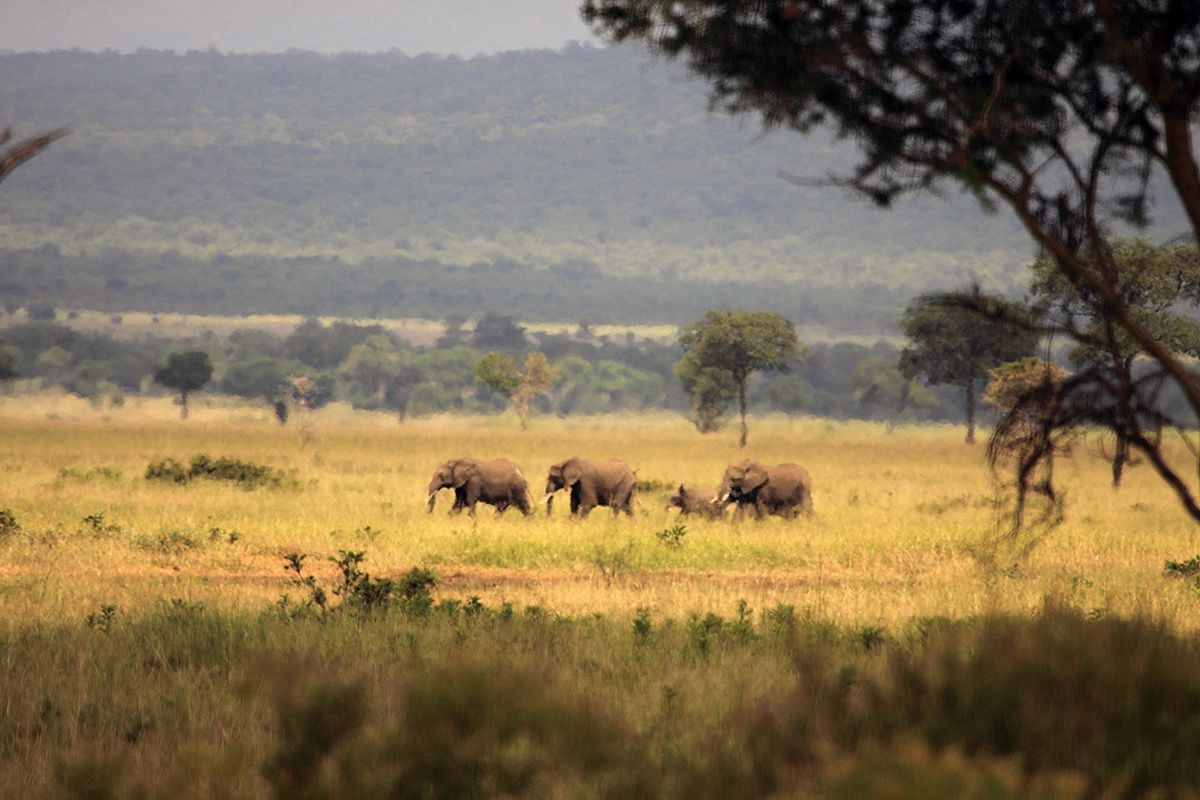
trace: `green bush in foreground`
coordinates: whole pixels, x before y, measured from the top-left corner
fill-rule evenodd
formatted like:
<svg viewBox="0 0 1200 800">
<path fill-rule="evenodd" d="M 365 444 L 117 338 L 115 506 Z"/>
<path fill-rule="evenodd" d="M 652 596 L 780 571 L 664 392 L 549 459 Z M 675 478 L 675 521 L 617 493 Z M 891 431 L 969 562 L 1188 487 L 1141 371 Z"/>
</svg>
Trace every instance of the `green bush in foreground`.
<svg viewBox="0 0 1200 800">
<path fill-rule="evenodd" d="M 1070 798 L 1108 796 L 1200 796 L 1200 642 L 1144 620 L 1091 619 L 1071 609 L 1049 606 L 1032 618 L 989 616 L 970 622 L 927 621 L 911 636 L 839 630 L 781 607 L 756 615 L 743 604 L 731 619 L 712 614 L 687 621 L 653 620 L 644 608 L 633 621 L 560 617 L 541 609 L 484 608 L 479 602 L 442 601 L 419 617 L 398 608 L 324 616 L 226 615 L 178 599 L 139 619 L 115 614 L 105 625 L 9 627 L 1 630 L 0 796 L 289 797 L 689 797 Z"/>
</svg>

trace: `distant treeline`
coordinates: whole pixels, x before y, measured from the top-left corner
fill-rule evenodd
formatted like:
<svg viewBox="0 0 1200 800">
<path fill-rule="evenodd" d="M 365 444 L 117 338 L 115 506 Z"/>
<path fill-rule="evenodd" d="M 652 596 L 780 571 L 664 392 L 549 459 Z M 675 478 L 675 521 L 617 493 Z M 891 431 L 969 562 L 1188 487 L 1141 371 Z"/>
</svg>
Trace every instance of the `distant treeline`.
<svg viewBox="0 0 1200 800">
<path fill-rule="evenodd" d="M 318 401 L 344 400 L 359 408 L 389 411 L 402 418 L 442 412 L 499 413 L 507 407 L 508 399 L 476 383 L 474 370 L 485 352 L 498 350 L 519 354 L 538 349 L 559 371 L 559 381 L 535 403 L 536 412 L 563 415 L 663 409 L 689 413 L 689 399 L 673 373 L 682 353 L 679 345 L 634 337 L 599 337 L 583 325 L 573 333 L 529 333 L 508 316 L 489 314 L 475 321 L 473 328 L 452 322 L 434 346 L 416 347 L 378 325 L 308 320 L 284 337 L 259 329 L 240 329 L 223 338 L 210 333 L 179 339 L 150 335 L 127 338 L 79 330 L 50 319 L 35 319 L 0 328 L 0 354 L 17 376 L 0 384 L 13 392 L 59 387 L 99 403 L 121 403 L 127 394 L 170 391 L 152 384 L 152 375 L 170 352 L 197 348 L 208 353 L 215 366 L 213 381 L 204 389 L 275 404 L 285 393 L 289 378 L 303 374 L 319 386 Z M 937 402 L 926 407 L 901 409 L 862 398 L 862 365 L 896 360 L 897 348 L 882 341 L 870 347 L 848 342 L 812 344 L 805 362 L 791 373 L 765 374 L 752 385 L 751 409 L 836 418 L 931 420 L 962 418 L 956 392 L 936 392 Z M 51 317 L 51 309 L 33 308 L 28 313 Z"/>
<path fill-rule="evenodd" d="M 802 323 L 844 333 L 893 333 L 899 299 L 883 285 L 861 286 L 854 290 L 814 290 L 797 281 L 699 281 L 664 275 L 627 276 L 607 275 L 592 261 L 574 260 L 539 269 L 505 260 L 463 266 L 393 257 L 347 263 L 335 257 L 231 257 L 223 254 L 204 261 L 175 254 L 137 254 L 115 251 L 85 255 L 66 255 L 50 244 L 32 250 L 0 249 L 0 300 L 10 309 L 33 305 L 117 312 L 133 310 L 231 316 L 248 312 L 302 315 L 330 315 L 365 318 L 421 318 L 472 317 L 488 311 L 536 321 L 636 324 L 650 321 L 683 324 L 713 307 L 769 309 Z"/>
</svg>

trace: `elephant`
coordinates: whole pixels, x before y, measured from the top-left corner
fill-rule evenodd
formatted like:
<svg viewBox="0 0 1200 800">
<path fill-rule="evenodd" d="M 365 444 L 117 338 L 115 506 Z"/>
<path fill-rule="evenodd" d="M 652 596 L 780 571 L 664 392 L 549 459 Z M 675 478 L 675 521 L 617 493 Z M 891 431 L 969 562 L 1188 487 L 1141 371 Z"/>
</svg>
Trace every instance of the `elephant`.
<svg viewBox="0 0 1200 800">
<path fill-rule="evenodd" d="M 716 503 L 718 490 L 705 488 L 689 487 L 681 483 L 677 489 L 671 493 L 668 498 L 667 509 L 674 508 L 680 508 L 680 516 L 691 514 L 698 514 L 711 519 L 720 519 L 724 517 L 726 503 Z"/>
<path fill-rule="evenodd" d="M 713 505 L 731 502 L 737 503 L 734 519 L 741 519 L 747 507 L 753 507 L 756 518 L 762 519 L 766 514 L 777 514 L 786 518 L 793 518 L 798 510 L 807 516 L 813 515 L 812 479 L 807 470 L 798 464 L 786 463 L 768 467 L 751 460 L 745 460 L 727 467 Z"/>
<path fill-rule="evenodd" d="M 619 460 L 591 461 L 574 457 L 551 466 L 548 474 L 546 488 L 546 502 L 547 514 L 551 514 L 554 492 L 569 488 L 571 515 L 584 518 L 596 506 L 609 506 L 615 514 L 623 510 L 629 516 L 634 515 L 632 506 L 636 485 L 634 473 L 625 462 Z"/>
<path fill-rule="evenodd" d="M 532 512 L 527 480 L 517 465 L 507 459 L 477 460 L 467 457 L 448 460 L 436 470 L 428 486 L 428 511 L 433 513 L 437 491 L 444 488 L 454 488 L 455 500 L 450 513 L 458 513 L 465 507 L 470 515 L 474 516 L 477 502 L 483 502 L 494 506 L 498 514 L 504 512 L 509 506 L 514 506 L 527 516 Z"/>
</svg>

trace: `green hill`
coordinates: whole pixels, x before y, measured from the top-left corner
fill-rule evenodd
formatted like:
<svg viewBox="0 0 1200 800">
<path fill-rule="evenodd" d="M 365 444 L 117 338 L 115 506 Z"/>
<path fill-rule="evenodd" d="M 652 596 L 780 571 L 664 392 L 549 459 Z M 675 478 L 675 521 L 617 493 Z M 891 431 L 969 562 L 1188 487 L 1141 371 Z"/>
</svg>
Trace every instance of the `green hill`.
<svg viewBox="0 0 1200 800">
<path fill-rule="evenodd" d="M 571 47 L 561 52 L 525 51 L 468 59 L 402 55 L 228 55 L 206 52 L 0 54 L 0 109 L 19 134 L 67 123 L 73 133 L 10 176 L 0 191 L 0 299 L 10 306 L 34 302 L 81 308 L 229 313 L 271 312 L 437 317 L 497 310 L 531 320 L 682 321 L 711 306 L 771 307 L 802 321 L 844 329 L 884 329 L 913 294 L 978 279 L 990 288 L 1019 292 L 1030 250 L 1024 235 L 1003 215 L 986 216 L 970 198 L 916 198 L 883 212 L 837 188 L 801 188 L 779 174 L 819 177 L 848 171 L 854 153 L 826 137 L 762 132 L 756 123 L 708 113 L 704 86 L 630 48 Z"/>
</svg>

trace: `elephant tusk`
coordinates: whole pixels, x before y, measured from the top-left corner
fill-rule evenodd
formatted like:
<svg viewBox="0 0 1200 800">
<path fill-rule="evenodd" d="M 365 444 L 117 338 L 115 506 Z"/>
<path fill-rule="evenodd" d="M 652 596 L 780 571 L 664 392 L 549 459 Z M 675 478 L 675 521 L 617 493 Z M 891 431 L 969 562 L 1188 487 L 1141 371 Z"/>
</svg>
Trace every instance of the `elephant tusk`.
<svg viewBox="0 0 1200 800">
<path fill-rule="evenodd" d="M 711 502 L 712 505 L 723 505 L 727 503 L 729 499 L 729 493 L 727 492 L 716 496 Z"/>
</svg>

